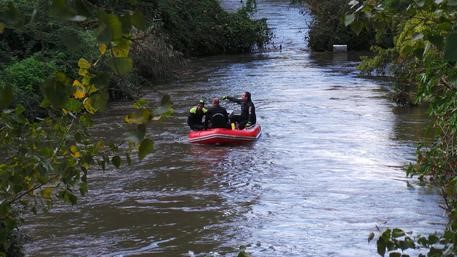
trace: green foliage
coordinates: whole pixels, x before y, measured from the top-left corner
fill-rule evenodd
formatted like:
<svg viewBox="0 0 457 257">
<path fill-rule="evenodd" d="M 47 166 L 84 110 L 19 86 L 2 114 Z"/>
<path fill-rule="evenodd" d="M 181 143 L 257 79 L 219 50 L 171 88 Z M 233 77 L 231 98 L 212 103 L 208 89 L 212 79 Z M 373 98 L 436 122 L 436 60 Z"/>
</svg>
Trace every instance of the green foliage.
<svg viewBox="0 0 457 257">
<path fill-rule="evenodd" d="M 309 8 L 313 17 L 313 20 L 310 25 L 310 29 L 308 37 L 308 46 L 314 51 L 331 51 L 334 44 L 346 44 L 350 50 L 365 50 L 369 49 L 371 45 L 377 44 L 386 45 L 391 45 L 391 39 L 389 42 L 389 38 L 382 38 L 382 40 L 376 37 L 373 29 L 357 20 L 355 15 L 348 15 L 344 17 L 345 12 L 347 11 L 348 1 L 324 0 L 326 1 L 303 0 Z M 345 27 L 348 24 L 353 24 L 352 28 Z M 369 28 L 365 30 L 361 30 L 364 28 Z"/>
<path fill-rule="evenodd" d="M 433 234 L 426 236 L 419 235 L 415 236 L 411 236 L 411 232 L 407 233 L 401 229 L 396 228 L 392 229 L 385 229 L 382 233 L 378 233 L 378 237 L 376 241 L 377 253 L 381 256 L 386 256 L 387 253 L 389 257 L 396 256 L 402 257 L 411 256 L 406 252 L 410 249 L 414 249 L 419 250 L 419 249 L 428 250 L 427 256 L 432 257 L 434 256 L 439 257 L 448 257 L 455 256 L 454 254 L 456 249 L 452 243 L 452 235 L 449 233 L 443 235 Z M 372 233 L 368 239 L 369 243 L 374 237 L 374 233 Z M 425 257 L 424 253 L 418 255 Z"/>
<path fill-rule="evenodd" d="M 0 74 L 0 87 L 11 87 L 14 95 L 15 95 L 15 103 L 24 105 L 29 110 L 37 110 L 41 101 L 40 90 L 40 85 L 53 73 L 57 70 L 55 63 L 42 60 L 37 56 L 31 56 L 31 57 L 24 59 L 6 66 L 4 70 Z"/>
<path fill-rule="evenodd" d="M 417 102 L 429 104 L 429 114 L 433 120 L 433 129 L 436 133 L 435 141 L 429 145 L 420 146 L 417 151 L 417 162 L 408 167 L 407 174 L 411 176 L 416 175 L 422 180 L 431 182 L 442 187 L 443 194 L 449 216 L 449 223 L 443 235 L 439 237 L 431 236 L 417 239 L 419 244 L 429 249 L 428 256 L 456 256 L 457 250 L 453 245 L 457 245 L 457 192 L 456 188 L 457 162 L 457 115 L 455 111 L 457 107 L 457 56 L 456 52 L 457 38 L 456 34 L 457 12 L 455 1 L 403 1 L 399 0 L 383 1 L 355 1 L 351 1 L 352 10 L 348 20 L 366 19 L 368 16 L 370 24 L 380 31 L 384 31 L 386 27 L 391 29 L 394 34 L 394 46 L 388 49 L 377 49 L 377 53 L 374 57 L 365 59 L 361 67 L 369 69 L 388 64 L 394 75 L 417 86 Z M 433 247 L 437 240 L 441 243 L 442 247 Z"/>
<path fill-rule="evenodd" d="M 217 0 L 189 1 L 182 0 L 176 1 L 159 0 L 156 2 L 158 10 L 163 21 L 163 28 L 169 36 L 169 43 L 186 55 L 207 55 L 225 53 L 235 53 L 250 52 L 256 46 L 261 47 L 269 41 L 271 36 L 264 19 L 254 21 L 249 16 L 249 8 L 244 8 L 235 13 L 228 13 L 221 8 Z"/>
<path fill-rule="evenodd" d="M 54 62 L 45 62 L 43 57 L 53 51 L 41 52 L 41 58 L 35 55 L 7 65 L 1 76 L 3 84 L 0 88 L 0 147 L 0 242 L 0 256 L 11 256 L 17 249 L 15 231 L 20 222 L 18 218 L 22 212 L 36 212 L 50 207 L 54 201 L 61 200 L 75 205 L 79 196 L 87 193 L 89 187 L 87 175 L 98 167 L 104 170 L 109 163 L 118 168 L 123 163 L 131 164 L 131 152 L 137 152 L 141 160 L 153 150 L 153 140 L 146 138 L 146 126 L 153 118 L 158 119 L 172 112 L 171 102 L 166 96 L 159 107 L 162 111 L 155 117 L 145 101 L 140 101 L 134 105 L 138 112 L 130 116 L 138 119 L 124 119 L 127 126 L 135 126 L 137 131 L 135 140 L 127 136 L 124 147 L 118 142 L 106 142 L 92 138 L 89 132 L 93 114 L 103 110 L 107 102 L 109 81 L 113 77 L 126 74 L 133 68 L 129 53 L 132 27 L 142 28 L 141 14 L 137 12 L 126 12 L 129 14 L 103 14 L 104 9 L 99 9 L 94 12 L 103 15 L 97 16 L 83 10 L 79 6 L 67 5 L 65 1 L 53 0 L 51 4 L 52 12 L 58 18 L 52 22 L 63 22 L 59 19 L 77 21 L 90 20 L 99 27 L 97 36 L 99 48 L 95 59 L 79 58 L 77 62 L 78 67 L 67 73 L 58 70 Z M 23 91 L 34 96 L 42 96 L 41 106 L 46 109 L 48 116 L 38 117 L 30 114 L 29 106 L 20 105 L 21 99 L 14 102 Z M 24 29 L 22 21 L 28 20 L 27 15 L 22 15 L 12 3 L 7 6 L 8 19 L 0 19 L 8 28 L 11 33 Z M 46 5 L 48 1 L 36 1 Z M 27 35 L 32 32 L 20 32 Z"/>
</svg>

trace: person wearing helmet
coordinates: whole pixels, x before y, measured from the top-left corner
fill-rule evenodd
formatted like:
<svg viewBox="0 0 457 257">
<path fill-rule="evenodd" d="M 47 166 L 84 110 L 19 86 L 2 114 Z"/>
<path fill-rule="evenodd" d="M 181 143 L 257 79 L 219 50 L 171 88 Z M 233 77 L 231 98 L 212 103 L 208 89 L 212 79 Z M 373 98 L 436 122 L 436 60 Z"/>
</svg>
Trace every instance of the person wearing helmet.
<svg viewBox="0 0 457 257">
<path fill-rule="evenodd" d="M 207 109 L 203 107 L 205 104 L 203 100 L 200 100 L 197 104 L 196 106 L 192 107 L 189 111 L 188 117 L 187 119 L 187 123 L 192 130 L 203 130 L 205 129 L 205 125 L 203 123 L 203 119 L 207 113 Z"/>
<path fill-rule="evenodd" d="M 212 101 L 212 106 L 208 108 L 208 110 L 205 117 L 205 127 L 210 128 L 227 128 L 228 126 L 228 114 L 225 108 L 221 106 L 220 107 L 220 103 L 219 98 L 214 98 Z"/>
<path fill-rule="evenodd" d="M 235 102 L 241 105 L 241 115 L 232 115 L 230 116 L 230 120 L 231 122 L 235 122 L 237 125 L 238 129 L 244 129 L 245 127 L 249 127 L 255 124 L 256 120 L 255 107 L 252 101 L 250 92 L 243 92 L 240 99 L 228 96 L 225 96 L 221 99 L 225 100 L 226 99 L 230 101 Z"/>
</svg>

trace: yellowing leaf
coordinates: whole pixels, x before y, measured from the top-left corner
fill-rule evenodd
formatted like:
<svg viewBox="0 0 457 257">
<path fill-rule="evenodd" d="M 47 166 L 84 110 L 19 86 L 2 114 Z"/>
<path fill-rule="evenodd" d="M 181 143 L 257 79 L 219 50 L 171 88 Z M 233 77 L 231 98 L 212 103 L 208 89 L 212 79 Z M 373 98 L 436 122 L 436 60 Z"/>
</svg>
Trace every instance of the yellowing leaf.
<svg viewBox="0 0 457 257">
<path fill-rule="evenodd" d="M 45 199 L 51 199 L 52 197 L 52 195 L 53 189 L 49 187 L 44 189 L 41 192 L 42 197 Z"/>
<path fill-rule="evenodd" d="M 127 115 L 124 117 L 124 121 L 129 124 L 145 124 L 151 120 L 152 119 L 152 115 L 150 111 L 148 110 L 143 110 L 140 112 L 134 113 Z"/>
<path fill-rule="evenodd" d="M 3 33 L 3 32 L 5 28 L 5 24 L 0 22 L 0 34 Z"/>
<path fill-rule="evenodd" d="M 87 98 L 83 101 L 83 105 L 86 111 L 92 114 L 94 114 L 97 110 L 93 107 L 93 103 L 91 98 Z"/>
<path fill-rule="evenodd" d="M 116 57 L 128 57 L 129 52 L 129 48 L 127 47 L 114 47 L 112 48 L 113 54 Z"/>
<path fill-rule="evenodd" d="M 127 115 L 124 117 L 124 121 L 129 124 L 143 124 L 144 119 L 143 118 L 142 116 L 135 113 Z"/>
<path fill-rule="evenodd" d="M 80 99 L 81 99 L 85 97 L 86 95 L 85 90 L 84 90 L 80 87 L 78 87 L 75 91 L 73 95 L 75 97 L 73 98 Z"/>
<path fill-rule="evenodd" d="M 73 153 L 78 151 L 78 149 L 76 145 L 72 145 L 71 147 L 70 145 L 70 151 Z"/>
<path fill-rule="evenodd" d="M 82 68 L 80 68 L 78 74 L 81 76 L 87 76 L 89 74 L 88 69 Z"/>
<path fill-rule="evenodd" d="M 80 158 L 81 156 L 80 152 L 76 152 L 71 154 L 74 158 Z"/>
<path fill-rule="evenodd" d="M 76 80 L 74 80 L 72 85 L 76 87 L 83 87 L 83 86 L 80 81 Z"/>
<path fill-rule="evenodd" d="M 116 42 L 112 49 L 112 52 L 115 57 L 128 57 L 131 43 L 131 41 L 126 39 L 123 39 Z"/>
<path fill-rule="evenodd" d="M 99 51 L 101 55 L 104 55 L 106 51 L 107 47 L 107 45 L 103 43 L 102 42 L 99 46 Z"/>
<path fill-rule="evenodd" d="M 87 87 L 85 88 L 88 88 L 88 92 L 86 92 L 90 95 L 98 91 L 97 90 L 97 89 L 95 85 L 92 84 Z"/>
<path fill-rule="evenodd" d="M 105 146 L 103 141 L 98 141 L 95 146 L 96 146 L 97 151 L 101 151 L 103 150 Z"/>
<path fill-rule="evenodd" d="M 91 66 L 90 62 L 83 58 L 80 58 L 78 62 L 78 66 L 82 69 L 89 69 Z"/>
<path fill-rule="evenodd" d="M 86 86 L 89 85 L 92 78 L 93 77 L 89 75 L 91 74 L 86 73 L 86 76 L 85 74 L 82 80 L 82 84 Z"/>
</svg>

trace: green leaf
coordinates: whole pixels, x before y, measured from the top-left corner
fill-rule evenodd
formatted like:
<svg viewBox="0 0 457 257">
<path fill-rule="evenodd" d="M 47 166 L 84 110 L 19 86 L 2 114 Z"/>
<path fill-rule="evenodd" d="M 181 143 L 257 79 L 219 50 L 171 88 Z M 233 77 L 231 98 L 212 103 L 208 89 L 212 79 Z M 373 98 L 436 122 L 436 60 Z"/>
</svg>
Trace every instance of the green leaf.
<svg viewBox="0 0 457 257">
<path fill-rule="evenodd" d="M 391 252 L 389 255 L 389 257 L 401 257 L 401 253 L 397 252 Z"/>
<path fill-rule="evenodd" d="M 111 161 L 113 165 L 117 168 L 119 168 L 121 164 L 121 158 L 118 156 L 114 156 Z"/>
<path fill-rule="evenodd" d="M 70 98 L 66 104 L 65 104 L 64 108 L 72 112 L 77 113 L 81 111 L 82 105 L 81 101 L 79 101 L 73 98 Z"/>
<path fill-rule="evenodd" d="M 386 245 L 385 241 L 381 238 L 379 238 L 377 242 L 377 251 L 379 255 L 384 256 L 386 252 Z"/>
<path fill-rule="evenodd" d="M 394 228 L 392 232 L 392 238 L 397 238 L 405 235 L 404 231 L 400 229 L 396 228 Z"/>
<path fill-rule="evenodd" d="M 152 140 L 145 138 L 141 143 L 139 147 L 139 154 L 138 152 L 139 158 L 140 160 L 144 159 L 148 153 L 149 154 L 153 149 L 153 147 L 154 145 Z"/>
<path fill-rule="evenodd" d="M 88 184 L 87 182 L 83 182 L 80 184 L 80 188 L 79 188 L 81 195 L 85 196 L 84 195 L 88 192 Z"/>
<path fill-rule="evenodd" d="M 92 105 L 97 111 L 101 111 L 105 110 L 109 99 L 109 95 L 107 91 L 103 90 L 104 91 L 100 90 L 88 98 L 92 99 Z"/>
<path fill-rule="evenodd" d="M 387 243 L 390 239 L 391 235 L 391 231 L 390 229 L 386 229 L 382 234 L 381 236 Z"/>
<path fill-rule="evenodd" d="M 51 78 L 44 83 L 41 87 L 42 92 L 45 97 L 54 108 L 60 108 L 64 106 L 67 102 L 69 98 L 71 92 L 71 88 L 68 83 L 69 81 L 65 74 L 58 72 Z"/>
<path fill-rule="evenodd" d="M 357 34 L 355 35 L 359 35 L 360 33 L 363 29 L 364 25 L 363 23 L 358 21 L 354 21 L 351 25 L 351 29 Z"/>
<path fill-rule="evenodd" d="M 129 57 L 120 57 L 118 58 L 112 58 L 107 62 L 108 66 L 117 74 L 123 76 L 121 75 L 125 75 L 130 72 L 133 68 L 133 63 L 131 58 Z"/>
<path fill-rule="evenodd" d="M 438 242 L 439 240 L 439 238 L 435 235 L 431 234 L 430 236 L 429 234 L 428 241 L 430 245 L 432 245 Z"/>
<path fill-rule="evenodd" d="M 52 2 L 50 8 L 50 12 L 52 16 L 54 16 L 68 19 L 73 17 L 76 16 L 76 12 L 71 8 L 69 6 L 66 2 L 66 0 L 52 0 Z"/>
<path fill-rule="evenodd" d="M 24 106 L 22 104 L 18 104 L 15 109 L 15 112 L 17 116 L 18 116 L 22 115 L 25 111 L 26 110 Z"/>
<path fill-rule="evenodd" d="M 68 190 L 63 190 L 58 194 L 59 198 L 68 203 L 75 204 L 77 203 L 77 198 L 73 193 Z"/>
<path fill-rule="evenodd" d="M 91 67 L 91 63 L 84 58 L 80 58 L 78 62 L 78 67 L 82 69 L 89 69 Z"/>
<path fill-rule="evenodd" d="M 13 102 L 14 98 L 13 91 L 11 86 L 7 86 L 3 87 L 0 87 L 0 110 L 6 108 Z"/>
<path fill-rule="evenodd" d="M 134 108 L 137 109 L 141 109 L 147 107 L 148 102 L 144 99 L 140 99 L 136 101 L 133 105 Z"/>
<path fill-rule="evenodd" d="M 98 40 L 105 43 L 110 43 L 111 41 L 115 41 L 121 39 L 122 35 L 122 24 L 118 16 L 113 14 L 108 14 L 105 12 L 100 12 L 98 16 L 100 25 L 98 29 Z"/>
<path fill-rule="evenodd" d="M 453 33 L 451 33 L 447 36 L 446 41 L 444 55 L 445 60 L 450 61 L 457 61 L 457 33 L 455 32 Z"/>
<path fill-rule="evenodd" d="M 415 249 L 416 247 L 416 243 L 415 245 L 414 239 L 413 241 L 410 237 L 406 237 L 405 240 L 405 245 L 409 248 Z"/>
<path fill-rule="evenodd" d="M 346 15 L 344 21 L 345 26 L 347 26 L 354 22 L 355 18 L 355 15 L 353 14 L 349 14 L 351 15 Z"/>
</svg>

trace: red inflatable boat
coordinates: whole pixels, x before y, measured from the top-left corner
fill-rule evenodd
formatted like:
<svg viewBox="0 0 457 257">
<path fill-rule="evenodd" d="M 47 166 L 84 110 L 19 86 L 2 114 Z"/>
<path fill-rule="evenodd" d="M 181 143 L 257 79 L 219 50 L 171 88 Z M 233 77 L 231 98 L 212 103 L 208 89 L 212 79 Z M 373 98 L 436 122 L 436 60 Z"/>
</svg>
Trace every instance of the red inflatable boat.
<svg viewBox="0 0 457 257">
<path fill-rule="evenodd" d="M 189 132 L 188 138 L 191 143 L 208 144 L 232 144 L 250 142 L 255 140 L 260 137 L 261 133 L 261 128 L 259 124 L 254 125 L 254 126 L 240 130 L 234 130 L 222 128 L 211 129 L 200 131 L 193 131 Z"/>
</svg>

